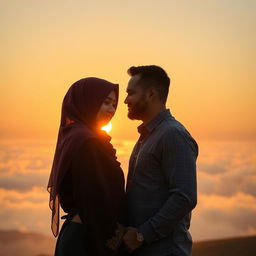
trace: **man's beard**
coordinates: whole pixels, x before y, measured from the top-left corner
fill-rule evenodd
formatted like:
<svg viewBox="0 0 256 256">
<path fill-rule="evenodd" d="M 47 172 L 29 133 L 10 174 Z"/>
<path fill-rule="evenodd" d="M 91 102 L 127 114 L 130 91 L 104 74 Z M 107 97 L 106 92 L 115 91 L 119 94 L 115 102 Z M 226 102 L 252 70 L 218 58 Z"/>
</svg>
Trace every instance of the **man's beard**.
<svg viewBox="0 0 256 256">
<path fill-rule="evenodd" d="M 148 106 L 147 105 L 146 101 L 143 99 L 142 99 L 135 104 L 135 105 L 130 108 L 130 112 L 128 109 L 128 118 L 130 118 L 132 120 L 142 120 L 142 116 L 143 117 L 145 112 L 146 112 Z"/>
</svg>

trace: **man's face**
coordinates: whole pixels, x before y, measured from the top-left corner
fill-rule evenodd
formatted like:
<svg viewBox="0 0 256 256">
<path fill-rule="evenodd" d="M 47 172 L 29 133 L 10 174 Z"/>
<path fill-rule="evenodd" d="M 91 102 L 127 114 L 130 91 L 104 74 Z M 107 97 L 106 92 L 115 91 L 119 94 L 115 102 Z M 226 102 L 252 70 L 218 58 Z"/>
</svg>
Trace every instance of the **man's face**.
<svg viewBox="0 0 256 256">
<path fill-rule="evenodd" d="M 134 75 L 129 81 L 126 92 L 128 94 L 124 102 L 128 107 L 128 117 L 133 120 L 135 119 L 138 120 L 142 120 L 142 119 L 145 114 L 148 105 L 146 99 L 146 94 L 145 90 L 138 85 L 137 84 L 140 78 L 140 75 Z"/>
</svg>

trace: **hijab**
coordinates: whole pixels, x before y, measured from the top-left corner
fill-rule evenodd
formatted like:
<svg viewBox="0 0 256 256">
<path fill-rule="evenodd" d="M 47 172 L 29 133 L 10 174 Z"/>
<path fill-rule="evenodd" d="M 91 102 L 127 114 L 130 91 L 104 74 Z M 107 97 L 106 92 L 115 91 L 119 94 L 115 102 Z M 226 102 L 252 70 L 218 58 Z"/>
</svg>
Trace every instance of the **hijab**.
<svg viewBox="0 0 256 256">
<path fill-rule="evenodd" d="M 60 186 L 63 179 L 68 170 L 70 163 L 85 141 L 90 138 L 97 137 L 96 128 L 96 116 L 103 102 L 111 91 L 115 91 L 118 100 L 118 84 L 114 84 L 102 79 L 91 77 L 79 80 L 70 87 L 65 96 L 62 105 L 61 118 L 56 148 L 52 167 L 47 189 L 50 194 L 49 205 L 52 212 L 51 227 L 53 233 L 56 238 L 59 232 L 59 196 Z M 102 130 L 101 139 L 106 141 L 105 145 L 107 145 L 105 149 L 111 157 L 115 159 L 115 151 L 109 142 L 111 138 Z"/>
</svg>

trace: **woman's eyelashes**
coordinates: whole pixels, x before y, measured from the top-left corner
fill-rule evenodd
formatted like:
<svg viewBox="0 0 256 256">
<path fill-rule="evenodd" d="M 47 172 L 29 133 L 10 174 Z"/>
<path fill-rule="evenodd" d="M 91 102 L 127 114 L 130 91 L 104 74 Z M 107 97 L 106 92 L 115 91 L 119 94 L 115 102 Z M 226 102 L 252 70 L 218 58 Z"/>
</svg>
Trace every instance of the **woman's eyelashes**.
<svg viewBox="0 0 256 256">
<path fill-rule="evenodd" d="M 116 109 L 116 103 L 113 101 L 109 100 L 105 100 L 104 103 L 105 105 L 109 106 L 113 105 L 111 106 Z"/>
</svg>

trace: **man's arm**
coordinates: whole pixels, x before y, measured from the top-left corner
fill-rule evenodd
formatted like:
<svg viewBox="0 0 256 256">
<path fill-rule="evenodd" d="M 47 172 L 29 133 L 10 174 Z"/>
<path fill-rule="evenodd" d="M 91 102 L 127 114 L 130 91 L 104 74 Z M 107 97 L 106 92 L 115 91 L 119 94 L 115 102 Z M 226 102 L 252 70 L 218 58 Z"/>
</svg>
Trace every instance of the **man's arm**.
<svg viewBox="0 0 256 256">
<path fill-rule="evenodd" d="M 162 164 L 162 170 L 169 187 L 169 197 L 165 203 L 159 211 L 147 221 L 137 228 L 143 234 L 144 240 L 148 243 L 165 237 L 172 232 L 175 227 L 183 217 L 189 213 L 196 205 L 197 201 L 196 174 L 197 145 L 191 136 L 184 131 L 174 130 L 169 131 L 163 139 Z"/>
</svg>

